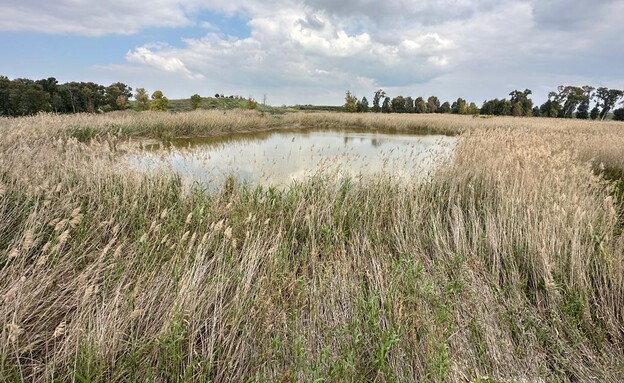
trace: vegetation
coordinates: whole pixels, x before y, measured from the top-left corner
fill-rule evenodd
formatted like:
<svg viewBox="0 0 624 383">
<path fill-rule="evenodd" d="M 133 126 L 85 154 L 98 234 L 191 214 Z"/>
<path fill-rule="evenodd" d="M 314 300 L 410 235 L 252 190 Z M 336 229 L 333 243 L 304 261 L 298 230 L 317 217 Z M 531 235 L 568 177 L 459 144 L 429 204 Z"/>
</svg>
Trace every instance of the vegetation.
<svg viewBox="0 0 624 383">
<path fill-rule="evenodd" d="M 620 381 L 624 380 L 624 217 L 619 180 L 624 172 L 624 124 L 570 120 L 488 118 L 430 114 L 417 116 L 372 114 L 304 113 L 264 116 L 256 112 L 197 111 L 175 115 L 154 112 L 64 116 L 44 115 L 0 121 L 0 376 L 7 381 L 432 381 Z M 283 190 L 242 187 L 230 179 L 217 194 L 186 187 L 171 173 L 145 174 L 119 165 L 133 145 L 130 136 L 213 134 L 288 126 L 355 126 L 463 134 L 453 157 L 425 182 L 404 185 L 385 175 L 367 183 L 318 177 Z"/>
<path fill-rule="evenodd" d="M 381 88 L 374 93 L 372 111 L 376 113 L 448 113 L 464 115 L 475 115 L 480 114 L 487 115 L 525 117 L 557 117 L 561 118 L 598 119 L 604 120 L 607 116 L 613 110 L 614 119 L 619 119 L 624 112 L 624 108 L 614 110 L 614 106 L 624 97 L 624 92 L 616 89 L 600 88 L 596 89 L 590 86 L 577 87 L 573 86 L 558 86 L 558 92 L 550 92 L 547 101 L 540 106 L 533 107 L 533 102 L 529 97 L 532 93 L 531 89 L 515 90 L 509 93 L 510 99 L 499 99 L 485 100 L 480 109 L 474 102 L 468 103 L 464 98 L 458 98 L 454 103 L 445 102 L 441 105 L 437 97 L 431 96 L 426 100 L 422 97 L 415 98 L 400 96 L 390 98 Z M 365 98 L 360 101 L 349 90 L 346 95 L 343 111 L 350 112 L 367 112 L 368 108 L 360 107 Z M 590 102 L 595 101 L 595 107 L 590 111 Z"/>
<path fill-rule="evenodd" d="M 163 95 L 162 91 L 158 90 L 151 95 L 152 100 L 150 103 L 150 110 L 157 111 L 166 111 L 168 108 L 168 99 Z"/>
<path fill-rule="evenodd" d="M 132 96 L 132 88 L 120 82 L 112 84 L 108 87 L 90 82 L 73 82 L 62 84 L 52 77 L 35 81 L 21 78 L 10 80 L 6 77 L 0 75 L 0 115 L 17 116 L 31 115 L 40 112 L 52 112 L 61 113 L 104 112 L 125 109 L 128 101 Z"/>
<path fill-rule="evenodd" d="M 141 112 L 157 106 L 161 110 L 170 110 L 174 112 L 181 112 L 199 109 L 218 109 L 222 110 L 243 109 L 256 109 L 274 114 L 297 110 L 310 111 L 330 111 L 356 113 L 366 113 L 370 111 L 377 113 L 442 113 L 528 117 L 532 116 L 605 120 L 609 118 L 621 119 L 624 108 L 615 109 L 624 97 L 624 91 L 602 87 L 597 88 L 590 86 L 559 86 L 556 92 L 550 92 L 547 101 L 539 106 L 533 106 L 533 102 L 529 97 L 532 93 L 531 89 L 515 90 L 509 93 L 510 98 L 485 100 L 480 108 L 473 102 L 469 102 L 461 97 L 451 103 L 447 102 L 441 103 L 436 96 L 414 98 L 400 95 L 391 98 L 382 88 L 374 92 L 372 108 L 366 98 L 359 99 L 348 90 L 345 96 L 345 104 L 341 106 L 328 106 L 298 105 L 290 107 L 268 107 L 264 101 L 259 109 L 257 101 L 250 96 L 246 98 L 236 95 L 227 96 L 217 93 L 212 97 L 203 98 L 198 94 L 194 94 L 188 99 L 149 102 L 147 90 L 138 87 L 132 103 L 132 88 L 120 82 L 114 83 L 107 87 L 93 83 L 75 82 L 60 84 L 52 77 L 35 81 L 28 79 L 10 79 L 0 75 L 0 116 L 22 116 L 45 112 L 65 113 L 104 112 L 123 110 L 131 108 Z"/>
<path fill-rule="evenodd" d="M 137 108 L 140 111 L 145 111 L 149 109 L 149 101 L 147 91 L 143 88 L 138 88 L 136 91 L 135 97 Z"/>
<path fill-rule="evenodd" d="M 190 99 L 191 107 L 194 111 L 195 110 L 200 106 L 201 100 L 201 96 L 198 94 L 193 94 Z"/>
</svg>

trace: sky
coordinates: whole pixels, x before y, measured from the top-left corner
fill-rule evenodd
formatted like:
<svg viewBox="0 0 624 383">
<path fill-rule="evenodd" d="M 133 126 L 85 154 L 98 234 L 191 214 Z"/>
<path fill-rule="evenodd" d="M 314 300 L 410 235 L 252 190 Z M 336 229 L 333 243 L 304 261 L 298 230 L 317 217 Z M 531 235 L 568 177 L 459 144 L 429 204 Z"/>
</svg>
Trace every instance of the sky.
<svg viewBox="0 0 624 383">
<path fill-rule="evenodd" d="M 106 85 L 120 81 L 134 88 L 143 87 L 150 92 L 159 89 L 169 98 L 187 98 L 196 93 L 206 97 L 216 94 L 250 96 L 273 105 L 315 104 L 341 105 L 347 90 L 371 102 L 374 91 L 381 88 L 391 97 L 398 95 L 417 97 L 435 95 L 444 101 L 453 101 L 460 97 L 480 104 L 486 99 L 507 97 L 513 89 L 532 89 L 535 103 L 541 103 L 560 85 L 588 85 L 624 89 L 624 0 L 271 0 L 144 0 L 0 0 L 0 75 L 35 79 L 55 77 L 61 82 L 91 81 Z"/>
</svg>

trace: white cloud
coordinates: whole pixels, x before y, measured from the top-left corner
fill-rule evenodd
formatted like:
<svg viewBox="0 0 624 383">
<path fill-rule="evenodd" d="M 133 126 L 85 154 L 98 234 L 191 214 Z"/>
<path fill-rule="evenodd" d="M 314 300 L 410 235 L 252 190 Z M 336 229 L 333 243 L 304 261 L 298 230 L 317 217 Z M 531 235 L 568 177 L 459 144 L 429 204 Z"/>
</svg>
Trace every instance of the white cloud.
<svg viewBox="0 0 624 383">
<path fill-rule="evenodd" d="M 157 44 L 153 44 L 137 48 L 134 50 L 127 53 L 125 58 L 130 62 L 145 64 L 163 71 L 176 73 L 184 75 L 190 78 L 195 78 L 200 79 L 204 77 L 202 74 L 195 74 L 188 70 L 185 64 L 177 57 L 158 54 L 162 51 L 166 51 L 169 49 L 167 45 Z"/>
<path fill-rule="evenodd" d="M 152 0 L 148 3 L 135 1 L 112 0 L 108 1 L 86 0 L 59 0 L 51 1 L 29 0 L 4 0 L 0 5 L 0 30 L 8 31 L 15 30 L 27 30 L 48 33 L 58 33 L 94 36 L 106 34 L 130 34 L 135 33 L 146 27 L 177 27 L 192 24 L 180 2 L 173 2 L 165 0 Z"/>
<path fill-rule="evenodd" d="M 28 0 L 5 0 L 0 6 L 0 30 L 31 30 L 44 32 L 95 35 L 114 33 L 138 33 L 146 27 L 177 27 L 194 25 L 205 29 L 206 36 L 167 42 L 172 44 L 148 44 L 129 48 L 124 66 L 100 66 L 98 70 L 117 71 L 121 81 L 148 87 L 153 85 L 173 93 L 170 97 L 186 97 L 190 94 L 233 93 L 260 96 L 267 92 L 272 103 L 341 103 L 346 89 L 361 95 L 371 95 L 376 88 L 383 87 L 392 95 L 424 96 L 434 94 L 450 100 L 461 96 L 480 103 L 484 98 L 503 97 L 516 88 L 534 87 L 534 99 L 539 100 L 543 89 L 582 80 L 595 85 L 618 86 L 621 82 L 620 64 L 624 55 L 619 48 L 624 25 L 619 19 L 624 10 L 624 0 L 591 1 L 491 0 L 384 0 L 357 0 L 336 2 L 332 0 L 234 0 L 188 1 L 154 0 L 150 3 L 131 1 L 62 0 L 51 2 Z M 201 12 L 205 10 L 246 19 L 250 36 L 228 36 L 212 23 L 201 19 Z"/>
</svg>

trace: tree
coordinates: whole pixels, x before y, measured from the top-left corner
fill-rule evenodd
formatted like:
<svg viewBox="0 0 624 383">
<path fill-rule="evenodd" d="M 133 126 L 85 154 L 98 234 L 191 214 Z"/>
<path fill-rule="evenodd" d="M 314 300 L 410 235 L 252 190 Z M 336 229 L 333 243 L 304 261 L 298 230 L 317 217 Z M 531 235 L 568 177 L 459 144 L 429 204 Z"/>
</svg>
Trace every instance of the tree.
<svg viewBox="0 0 624 383">
<path fill-rule="evenodd" d="M 579 87 L 575 86 L 558 86 L 558 94 L 554 97 L 554 101 L 558 102 L 560 106 L 559 111 L 560 117 L 567 118 L 572 118 L 576 110 L 579 105 L 586 97 L 584 88 Z"/>
<path fill-rule="evenodd" d="M 385 97 L 382 105 L 381 112 L 384 113 L 391 113 L 390 99 L 389 97 Z"/>
<path fill-rule="evenodd" d="M 378 114 L 381 110 L 380 104 L 382 97 L 383 99 L 386 95 L 386 94 L 382 89 L 378 89 L 374 94 L 372 111 Z"/>
<path fill-rule="evenodd" d="M 414 113 L 415 110 L 414 105 L 414 100 L 412 99 L 413 98 L 409 96 L 405 98 L 405 112 L 408 113 Z"/>
<path fill-rule="evenodd" d="M 596 120 L 599 116 L 600 112 L 600 110 L 598 106 L 594 106 L 590 112 L 590 117 L 592 120 Z"/>
<path fill-rule="evenodd" d="M 156 90 L 151 96 L 152 100 L 150 104 L 150 109 L 156 111 L 166 111 L 168 108 L 168 100 L 163 94 L 160 90 Z"/>
<path fill-rule="evenodd" d="M 0 76 L 0 116 L 9 115 L 10 105 L 10 85 L 11 81 L 5 76 Z"/>
<path fill-rule="evenodd" d="M 430 113 L 436 113 L 440 107 L 440 102 L 436 96 L 431 96 L 427 99 L 426 108 L 427 112 Z"/>
<path fill-rule="evenodd" d="M 34 114 L 41 111 L 50 111 L 49 94 L 42 89 L 40 85 L 36 84 L 33 80 L 19 78 L 10 81 L 8 89 L 8 114 L 14 116 L 21 116 Z"/>
<path fill-rule="evenodd" d="M 597 100 L 597 106 L 601 108 L 599 116 L 600 120 L 604 120 L 610 111 L 618 101 L 624 94 L 624 91 L 615 89 L 610 89 L 603 87 L 601 87 L 596 90 L 595 97 Z"/>
<path fill-rule="evenodd" d="M 447 101 L 443 103 L 438 110 L 438 114 L 439 113 L 447 114 L 445 113 L 451 113 L 451 106 L 449 102 Z"/>
<path fill-rule="evenodd" d="M 347 91 L 345 97 L 345 102 L 344 107 L 345 111 L 349 113 L 353 113 L 357 111 L 357 98 L 353 95 L 352 95 L 350 91 Z"/>
<path fill-rule="evenodd" d="M 149 97 L 147 93 L 145 88 L 138 88 L 134 97 L 136 101 L 138 110 L 143 111 L 148 110 L 149 106 Z"/>
<path fill-rule="evenodd" d="M 540 114 L 542 117 L 557 118 L 560 114 L 560 105 L 556 102 L 553 100 L 547 100 L 545 103 L 540 106 Z"/>
<path fill-rule="evenodd" d="M 50 108 L 55 112 L 59 112 L 59 110 L 62 106 L 62 101 L 59 95 L 59 90 L 58 81 L 53 77 L 49 77 L 49 78 L 36 81 L 36 84 L 45 92 L 49 95 Z"/>
<path fill-rule="evenodd" d="M 510 98 L 511 108 L 511 114 L 514 116 L 530 116 L 532 110 L 533 104 L 532 100 L 528 96 L 533 93 L 530 89 L 526 89 L 523 91 L 515 90 L 510 93 L 511 99 Z"/>
<path fill-rule="evenodd" d="M 365 113 L 367 113 L 369 110 L 369 105 L 368 101 L 366 97 L 363 97 L 361 101 L 358 104 L 358 112 Z"/>
<path fill-rule="evenodd" d="M 543 117 L 556 118 L 563 115 L 562 109 L 560 105 L 557 101 L 557 93 L 553 92 L 550 92 L 547 101 L 543 103 L 540 107 L 540 115 Z"/>
<path fill-rule="evenodd" d="M 196 110 L 199 106 L 201 102 L 201 97 L 199 94 L 195 94 L 190 97 L 191 108 L 194 110 Z"/>
<path fill-rule="evenodd" d="M 620 109 L 615 109 L 613 112 L 614 116 L 614 120 L 619 121 L 624 121 L 624 108 L 618 108 Z"/>
<path fill-rule="evenodd" d="M 427 113 L 427 104 L 424 100 L 423 97 L 418 97 L 415 101 L 415 112 L 420 114 L 425 113 Z"/>
<path fill-rule="evenodd" d="M 121 82 L 117 82 L 112 84 L 105 89 L 105 102 L 108 107 L 113 110 L 119 110 L 125 108 L 125 106 L 130 97 L 132 97 L 132 88 Z M 119 98 L 120 96 L 124 98 L 124 102 L 119 102 Z M 92 106 L 95 110 L 95 101 Z M 93 87 L 89 87 L 93 93 Z"/>
<path fill-rule="evenodd" d="M 451 108 L 452 109 L 452 113 L 457 114 L 467 114 L 467 109 L 466 102 L 463 98 L 458 98 L 456 102 L 454 102 Z"/>
<path fill-rule="evenodd" d="M 584 92 L 583 99 L 577 108 L 577 112 L 576 117 L 580 119 L 589 119 L 589 108 L 590 102 L 593 97 L 593 92 L 595 89 L 594 87 L 585 85 L 582 88 Z"/>
<path fill-rule="evenodd" d="M 475 103 L 473 102 L 471 102 L 467 108 L 467 114 L 474 115 L 478 115 L 479 113 L 479 109 Z"/>
<path fill-rule="evenodd" d="M 499 101 L 496 99 L 493 100 L 485 100 L 482 105 L 480 109 L 480 113 L 484 115 L 494 115 L 495 104 Z"/>
<path fill-rule="evenodd" d="M 116 100 L 116 104 L 120 110 L 121 110 L 125 109 L 127 102 L 127 100 L 123 95 L 119 95 Z"/>
<path fill-rule="evenodd" d="M 589 117 L 589 100 L 583 100 L 579 105 L 577 108 L 576 117 L 576 118 L 581 119 L 588 119 Z"/>
<path fill-rule="evenodd" d="M 402 96 L 396 96 L 396 97 L 392 99 L 391 103 L 392 111 L 396 113 L 404 113 L 406 112 L 405 105 L 405 98 Z"/>
</svg>

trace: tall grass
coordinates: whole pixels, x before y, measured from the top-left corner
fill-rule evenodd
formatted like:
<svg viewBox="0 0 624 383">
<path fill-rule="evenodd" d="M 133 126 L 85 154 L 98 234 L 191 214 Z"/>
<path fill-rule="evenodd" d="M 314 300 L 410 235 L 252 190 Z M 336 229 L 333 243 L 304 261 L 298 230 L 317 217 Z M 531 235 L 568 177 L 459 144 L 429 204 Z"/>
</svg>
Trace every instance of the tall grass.
<svg viewBox="0 0 624 383">
<path fill-rule="evenodd" d="M 197 112 L 182 115 L 148 114 L 61 117 L 51 116 L 0 120 L 0 344 L 0 381 L 115 381 L 517 381 L 620 381 L 624 379 L 624 241 L 621 205 L 613 184 L 601 176 L 607 169 L 624 171 L 624 128 L 623 124 L 503 118 L 479 119 L 454 116 L 365 116 L 334 114 L 285 115 L 268 123 L 256 114 L 227 115 Z M 164 126 L 170 134 L 220 134 L 232 131 L 314 125 L 325 127 L 347 126 L 462 133 L 455 155 L 427 181 L 406 185 L 381 174 L 378 180 L 359 182 L 317 177 L 282 190 L 241 187 L 232 179 L 216 194 L 186 188 L 175 174 L 143 174 L 120 166 L 118 144 L 133 135 L 155 136 L 150 127 Z M 75 128 L 91 126 L 90 143 L 80 143 Z"/>
</svg>

